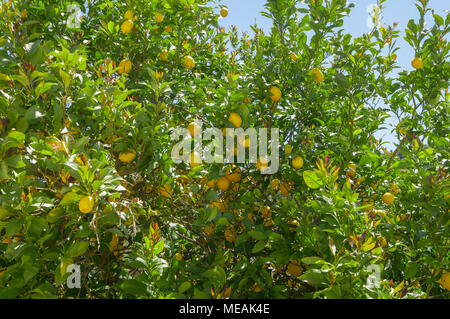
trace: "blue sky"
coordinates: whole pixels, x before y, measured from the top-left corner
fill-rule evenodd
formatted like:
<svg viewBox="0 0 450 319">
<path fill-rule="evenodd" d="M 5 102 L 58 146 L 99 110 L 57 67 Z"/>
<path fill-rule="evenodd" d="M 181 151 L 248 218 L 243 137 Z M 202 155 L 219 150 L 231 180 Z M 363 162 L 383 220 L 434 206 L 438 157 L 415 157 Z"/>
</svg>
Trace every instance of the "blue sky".
<svg viewBox="0 0 450 319">
<path fill-rule="evenodd" d="M 270 32 L 271 25 L 271 21 L 260 14 L 264 9 L 265 0 L 224 0 L 220 3 L 229 7 L 229 15 L 225 18 L 220 20 L 220 25 L 225 27 L 236 26 L 240 32 L 246 31 L 251 33 L 250 25 L 257 23 L 260 28 L 263 28 L 266 33 Z M 397 30 L 403 30 L 406 26 L 410 18 L 417 21 L 419 17 L 419 13 L 415 6 L 416 1 L 410 0 L 389 0 L 383 5 L 385 8 L 382 14 L 382 26 L 391 25 L 395 22 L 399 23 Z M 376 4 L 376 0 L 358 0 L 350 2 L 356 3 L 349 16 L 345 18 L 344 29 L 355 37 L 371 30 L 367 25 L 368 13 L 368 7 L 373 4 Z M 413 49 L 403 39 L 403 34 L 397 40 L 397 45 L 401 48 L 397 53 L 397 60 L 400 66 L 407 70 L 412 70 L 411 61 L 415 55 Z M 435 10 L 435 13 L 445 17 L 447 10 L 450 10 L 450 0 L 430 0 L 429 7 Z M 381 138 L 385 141 L 389 142 L 388 148 L 392 149 L 397 139 L 391 135 L 390 130 L 385 130 L 378 133 L 376 137 Z M 431 24 L 433 21 L 429 14 L 427 21 Z M 390 124 L 396 125 L 395 121 L 391 119 Z"/>
</svg>

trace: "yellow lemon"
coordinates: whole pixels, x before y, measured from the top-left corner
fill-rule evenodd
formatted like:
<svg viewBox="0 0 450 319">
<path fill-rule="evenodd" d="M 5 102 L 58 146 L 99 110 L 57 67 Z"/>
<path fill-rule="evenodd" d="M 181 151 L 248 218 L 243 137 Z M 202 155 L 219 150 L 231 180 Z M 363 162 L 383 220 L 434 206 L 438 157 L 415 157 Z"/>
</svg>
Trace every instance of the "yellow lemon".
<svg viewBox="0 0 450 319">
<path fill-rule="evenodd" d="M 356 164 L 352 163 L 351 162 L 348 166 L 347 175 L 351 177 L 352 178 L 354 178 L 356 176 L 356 172 L 357 168 Z"/>
<path fill-rule="evenodd" d="M 390 193 L 386 193 L 382 196 L 382 200 L 384 203 L 389 205 L 393 203 L 395 199 L 394 195 Z"/>
<path fill-rule="evenodd" d="M 200 134 L 200 128 L 197 123 L 193 122 L 188 125 L 188 129 L 191 136 L 192 137 L 198 137 Z"/>
<path fill-rule="evenodd" d="M 287 144 L 284 149 L 286 155 L 288 155 L 292 153 L 292 146 L 289 144 Z"/>
<path fill-rule="evenodd" d="M 224 7 L 223 7 L 220 12 L 221 17 L 225 18 L 226 17 L 228 16 L 228 8 Z"/>
<path fill-rule="evenodd" d="M 314 81 L 319 83 L 324 81 L 324 76 L 322 72 L 320 72 L 322 71 L 316 68 L 313 68 L 311 72 L 311 73 L 314 77 Z"/>
<path fill-rule="evenodd" d="M 267 158 L 263 157 L 259 157 L 256 164 L 256 168 L 261 172 L 263 172 L 267 169 L 268 165 L 268 161 Z"/>
<path fill-rule="evenodd" d="M 230 186 L 230 182 L 227 178 L 223 176 L 224 177 L 219 178 L 217 182 L 217 186 L 220 190 L 225 191 L 227 191 L 228 190 Z"/>
<path fill-rule="evenodd" d="M 162 23 L 164 19 L 164 16 L 160 13 L 155 13 L 154 18 L 157 23 Z"/>
<path fill-rule="evenodd" d="M 183 64 L 186 68 L 190 70 L 194 68 L 195 66 L 195 60 L 190 56 L 185 56 L 183 62 Z"/>
<path fill-rule="evenodd" d="M 127 20 L 132 20 L 134 18 L 133 13 L 131 10 L 127 10 L 125 13 L 124 18 Z"/>
<path fill-rule="evenodd" d="M 297 55 L 293 53 L 292 52 L 289 56 L 293 61 L 297 61 L 298 59 Z"/>
<path fill-rule="evenodd" d="M 195 151 L 192 151 L 190 155 L 190 166 L 195 167 L 201 165 L 202 161 L 201 157 L 199 153 Z"/>
<path fill-rule="evenodd" d="M 450 273 L 444 272 L 439 281 L 438 281 L 441 285 L 441 286 L 447 290 L 450 290 Z"/>
<path fill-rule="evenodd" d="M 399 187 L 396 183 L 392 183 L 389 188 L 389 190 L 392 194 L 396 195 L 400 192 L 400 188 Z"/>
<path fill-rule="evenodd" d="M 294 277 L 299 277 L 303 272 L 303 268 L 296 262 L 290 262 L 288 265 L 286 272 L 287 275 Z"/>
<path fill-rule="evenodd" d="M 411 63 L 414 68 L 417 69 L 421 69 L 423 66 L 423 60 L 420 58 L 419 57 L 415 57 L 412 61 Z"/>
<path fill-rule="evenodd" d="M 210 180 L 209 180 L 206 185 L 210 188 L 213 188 L 216 184 L 217 181 L 214 179 Z"/>
<path fill-rule="evenodd" d="M 165 32 L 169 33 L 173 32 L 173 30 L 172 26 L 166 26 L 165 31 Z"/>
<path fill-rule="evenodd" d="M 303 164 L 303 159 L 299 156 L 297 156 L 293 161 L 292 159 L 292 164 L 294 168 L 298 169 L 302 168 Z"/>
<path fill-rule="evenodd" d="M 133 22 L 130 20 L 126 20 L 122 23 L 121 28 L 122 33 L 127 34 L 128 34 L 132 31 L 133 27 Z"/>
<path fill-rule="evenodd" d="M 241 175 L 239 167 L 238 169 L 237 167 L 234 171 L 227 175 L 226 176 L 227 179 L 231 182 L 235 183 L 240 181 L 241 179 Z"/>
<path fill-rule="evenodd" d="M 132 67 L 132 62 L 130 60 L 126 59 L 125 59 L 120 62 L 118 68 L 119 66 L 118 72 L 119 74 L 128 73 L 131 71 Z"/>
<path fill-rule="evenodd" d="M 78 204 L 80 212 L 84 213 L 85 214 L 89 213 L 93 210 L 94 206 L 94 199 L 90 196 L 84 196 L 79 202 L 79 204 Z"/>
<path fill-rule="evenodd" d="M 242 120 L 239 114 L 234 112 L 232 112 L 231 114 L 230 112 L 229 118 L 228 120 L 236 127 L 238 128 L 239 127 L 242 125 Z"/>
<path fill-rule="evenodd" d="M 182 261 L 183 260 L 183 256 L 179 253 L 178 252 L 174 255 L 175 259 L 177 259 L 178 261 Z"/>
<path fill-rule="evenodd" d="M 280 180 L 278 179 L 273 179 L 271 182 L 271 186 L 274 191 L 277 191 L 279 187 L 280 183 Z"/>
<path fill-rule="evenodd" d="M 269 91 L 271 94 L 271 99 L 273 103 L 275 103 L 279 101 L 281 97 L 282 94 L 280 89 L 277 87 L 276 86 L 272 86 L 269 90 Z"/>
<path fill-rule="evenodd" d="M 136 157 L 136 151 L 132 150 L 134 151 L 121 153 L 119 155 L 119 159 L 121 162 L 128 163 L 132 162 Z"/>
</svg>

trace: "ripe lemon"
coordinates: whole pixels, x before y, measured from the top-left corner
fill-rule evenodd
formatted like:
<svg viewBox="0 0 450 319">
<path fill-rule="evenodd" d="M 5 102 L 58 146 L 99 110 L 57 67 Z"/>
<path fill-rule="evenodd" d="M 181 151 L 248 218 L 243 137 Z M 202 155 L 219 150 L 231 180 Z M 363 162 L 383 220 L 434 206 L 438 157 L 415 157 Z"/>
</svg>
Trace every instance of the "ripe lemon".
<svg viewBox="0 0 450 319">
<path fill-rule="evenodd" d="M 230 112 L 229 118 L 228 120 L 237 128 L 241 126 L 242 122 L 242 120 L 239 114 L 234 112 L 232 112 L 231 114 Z"/>
<path fill-rule="evenodd" d="M 240 181 L 241 179 L 241 175 L 240 170 L 241 169 L 237 168 L 232 172 L 225 176 L 229 181 L 235 183 Z"/>
<path fill-rule="evenodd" d="M 274 191 L 277 191 L 279 187 L 280 183 L 280 180 L 278 179 L 273 179 L 271 182 L 271 186 Z"/>
<path fill-rule="evenodd" d="M 132 67 L 132 62 L 130 60 L 126 59 L 125 59 L 120 62 L 118 68 L 119 66 L 118 72 L 119 74 L 128 73 L 131 71 Z"/>
<path fill-rule="evenodd" d="M 119 155 L 119 159 L 121 162 L 128 163 L 132 162 L 136 157 L 136 151 L 132 150 L 134 151 L 121 153 Z"/>
<path fill-rule="evenodd" d="M 414 68 L 417 69 L 421 69 L 423 66 L 423 60 L 420 58 L 419 57 L 415 57 L 412 61 L 411 63 Z"/>
<path fill-rule="evenodd" d="M 287 155 L 291 154 L 292 150 L 292 146 L 289 144 L 287 144 L 284 149 L 286 155 Z"/>
<path fill-rule="evenodd" d="M 165 184 L 167 185 L 160 186 L 159 191 L 161 196 L 165 198 L 167 198 L 171 196 L 173 192 L 173 191 L 170 185 L 169 184 Z"/>
<path fill-rule="evenodd" d="M 154 18 L 157 23 L 162 23 L 164 19 L 164 16 L 160 13 L 155 13 Z"/>
<path fill-rule="evenodd" d="M 188 125 L 188 129 L 191 136 L 192 137 L 198 137 L 200 134 L 200 128 L 197 123 L 193 122 Z"/>
<path fill-rule="evenodd" d="M 132 31 L 133 27 L 133 22 L 130 20 L 126 20 L 122 23 L 121 28 L 122 33 L 127 34 L 128 34 Z"/>
<path fill-rule="evenodd" d="M 273 103 L 275 103 L 279 101 L 281 97 L 282 94 L 280 89 L 277 87 L 276 86 L 272 86 L 269 90 L 269 91 L 271 94 L 271 99 Z"/>
<path fill-rule="evenodd" d="M 356 164 L 352 163 L 351 162 L 348 166 L 347 175 L 351 177 L 352 178 L 354 178 L 356 176 L 356 172 L 357 168 Z"/>
<path fill-rule="evenodd" d="M 268 162 L 267 158 L 263 157 L 258 158 L 256 166 L 256 167 L 260 172 L 264 172 L 268 167 Z"/>
<path fill-rule="evenodd" d="M 286 274 L 291 276 L 294 277 L 299 277 L 303 272 L 303 268 L 296 262 L 290 262 L 286 271 Z"/>
<path fill-rule="evenodd" d="M 400 191 L 400 188 L 399 187 L 396 183 L 392 183 L 389 188 L 390 193 L 395 194 L 393 195 L 397 195 Z"/>
<path fill-rule="evenodd" d="M 195 151 L 192 151 L 190 155 L 190 166 L 195 167 L 201 165 L 202 161 L 201 157 L 199 153 Z"/>
<path fill-rule="evenodd" d="M 94 199 L 90 196 L 84 196 L 79 202 L 79 211 L 85 214 L 89 213 L 93 210 L 94 206 Z"/>
<path fill-rule="evenodd" d="M 173 32 L 173 30 L 172 26 L 166 26 L 165 31 L 165 32 L 169 33 Z"/>
<path fill-rule="evenodd" d="M 297 156 L 293 161 L 292 159 L 292 164 L 294 168 L 298 169 L 302 168 L 303 164 L 303 159 L 299 156 Z"/>
<path fill-rule="evenodd" d="M 296 54 L 292 53 L 288 56 L 294 61 L 294 62 L 298 60 L 298 58 Z"/>
<path fill-rule="evenodd" d="M 214 179 L 210 180 L 209 180 L 206 185 L 210 188 L 213 188 L 216 184 L 217 181 Z"/>
<path fill-rule="evenodd" d="M 186 68 L 190 70 L 194 68 L 195 66 L 195 60 L 190 56 L 185 56 L 183 62 L 183 64 Z"/>
<path fill-rule="evenodd" d="M 384 203 L 389 205 L 393 203 L 395 199 L 394 195 L 390 193 L 386 193 L 382 196 L 382 200 Z"/>
<path fill-rule="evenodd" d="M 236 233 L 234 229 L 232 228 L 227 228 L 225 231 L 225 239 L 229 242 L 231 243 L 235 241 L 236 239 Z"/>
<path fill-rule="evenodd" d="M 223 176 L 224 177 L 219 178 L 217 182 L 217 185 L 219 189 L 223 191 L 227 191 L 228 190 L 230 186 L 230 182 L 227 178 Z"/>
<path fill-rule="evenodd" d="M 322 72 L 320 72 L 322 71 L 316 68 L 313 68 L 311 72 L 311 73 L 314 77 L 314 81 L 319 83 L 323 82 L 324 78 L 324 76 Z"/>
<path fill-rule="evenodd" d="M 133 13 L 131 10 L 127 10 L 125 13 L 124 18 L 127 20 L 132 20 L 134 18 Z"/>
<path fill-rule="evenodd" d="M 450 273 L 444 272 L 439 281 L 438 281 L 441 285 L 441 286 L 447 290 L 450 290 Z"/>
<path fill-rule="evenodd" d="M 221 17 L 225 18 L 226 17 L 228 16 L 228 8 L 224 7 L 223 7 L 220 12 Z"/>
<path fill-rule="evenodd" d="M 183 256 L 179 253 L 178 252 L 174 255 L 175 259 L 177 259 L 178 261 L 182 261 L 183 260 Z"/>
</svg>

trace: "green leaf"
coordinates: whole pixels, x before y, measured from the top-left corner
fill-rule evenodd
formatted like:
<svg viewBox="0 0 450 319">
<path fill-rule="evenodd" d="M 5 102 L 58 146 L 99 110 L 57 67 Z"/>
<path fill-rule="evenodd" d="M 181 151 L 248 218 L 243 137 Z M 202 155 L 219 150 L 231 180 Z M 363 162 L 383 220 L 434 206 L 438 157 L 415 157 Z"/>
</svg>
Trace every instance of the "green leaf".
<svg viewBox="0 0 450 319">
<path fill-rule="evenodd" d="M 218 287 L 220 287 L 225 283 L 226 277 L 225 271 L 219 266 L 217 266 L 204 272 L 204 276 L 208 279 L 214 284 Z"/>
<path fill-rule="evenodd" d="M 82 196 L 80 196 L 74 192 L 68 192 L 70 193 L 66 193 L 60 203 L 60 205 L 64 205 L 63 206 L 71 204 L 78 201 L 81 197 Z"/>
<path fill-rule="evenodd" d="M 323 184 L 322 180 L 320 179 L 314 171 L 309 171 L 309 170 L 303 172 L 303 177 L 304 181 L 308 187 L 312 189 L 316 189 L 322 186 Z"/>
<path fill-rule="evenodd" d="M 183 282 L 180 286 L 178 290 L 179 293 L 183 293 L 191 288 L 191 283 L 188 281 L 184 281 L 186 282 Z"/>
<path fill-rule="evenodd" d="M 407 264 L 404 270 L 406 278 L 410 279 L 414 278 L 417 273 L 418 269 L 418 267 L 417 263 L 413 262 L 411 262 Z"/>
<path fill-rule="evenodd" d="M 79 241 L 81 242 L 77 242 L 71 245 L 66 252 L 66 256 L 71 257 L 76 257 L 81 255 L 85 253 L 89 246 L 89 242 L 85 241 Z"/>
<path fill-rule="evenodd" d="M 264 241 L 260 241 L 256 243 L 252 249 L 252 253 L 257 253 L 261 251 L 265 248 L 266 243 Z"/>
</svg>

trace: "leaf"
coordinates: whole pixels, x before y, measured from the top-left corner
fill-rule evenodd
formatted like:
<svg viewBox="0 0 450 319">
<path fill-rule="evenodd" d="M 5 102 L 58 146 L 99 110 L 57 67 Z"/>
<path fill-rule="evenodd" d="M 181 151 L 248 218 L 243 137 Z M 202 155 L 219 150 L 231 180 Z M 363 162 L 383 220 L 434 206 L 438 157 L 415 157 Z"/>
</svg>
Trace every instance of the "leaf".
<svg viewBox="0 0 450 319">
<path fill-rule="evenodd" d="M 128 294 L 137 296 L 141 295 L 145 295 L 147 292 L 146 285 L 143 283 L 135 279 L 128 279 L 123 282 L 120 286 L 123 292 L 127 293 Z"/>
<path fill-rule="evenodd" d="M 265 240 L 267 238 L 265 234 L 263 232 L 257 231 L 251 231 L 247 234 L 251 237 L 257 240 Z"/>
<path fill-rule="evenodd" d="M 89 246 L 89 242 L 87 241 L 81 241 L 74 244 L 69 247 L 66 253 L 66 256 L 71 257 L 76 257 L 81 255 L 85 253 Z"/>
<path fill-rule="evenodd" d="M 316 173 L 313 171 L 308 170 L 303 172 L 303 178 L 305 183 L 308 187 L 312 189 L 316 189 L 322 186 L 323 184 L 322 180 L 318 177 Z"/>
<path fill-rule="evenodd" d="M 225 271 L 219 266 L 217 266 L 204 272 L 204 276 L 207 278 L 219 287 L 223 285 L 225 283 L 226 277 Z"/>
<path fill-rule="evenodd" d="M 417 273 L 418 269 L 418 267 L 417 263 L 413 262 L 411 262 L 407 264 L 404 270 L 406 279 L 407 278 L 410 279 L 414 278 Z"/>
<path fill-rule="evenodd" d="M 393 292 L 393 294 L 395 294 L 402 290 L 404 285 L 404 280 L 398 285 L 397 285 Z"/>
<path fill-rule="evenodd" d="M 336 255 L 336 248 L 335 243 L 332 237 L 331 239 L 330 237 L 329 242 L 329 247 L 331 251 L 334 256 Z"/>
<path fill-rule="evenodd" d="M 178 290 L 179 293 L 183 293 L 191 288 L 192 285 L 191 284 L 189 281 L 184 281 L 186 282 L 183 282 L 180 286 Z"/>
<path fill-rule="evenodd" d="M 260 242 L 257 242 L 254 246 L 252 250 L 252 253 L 257 253 L 261 251 L 265 248 L 265 244 L 267 244 L 263 241 L 258 241 Z"/>
<path fill-rule="evenodd" d="M 327 263 L 322 258 L 316 257 L 305 257 L 301 259 L 302 263 L 309 265 L 319 263 Z"/>
<path fill-rule="evenodd" d="M 71 204 L 78 201 L 80 198 L 81 197 L 77 194 L 73 192 L 70 192 L 66 194 L 65 195 L 62 200 L 61 199 L 60 205 L 64 205 L 63 206 Z"/>
</svg>

